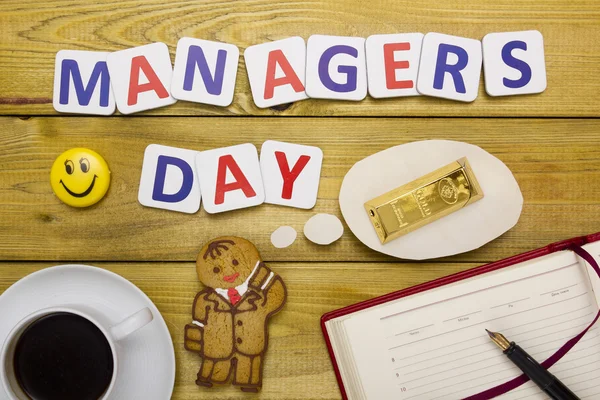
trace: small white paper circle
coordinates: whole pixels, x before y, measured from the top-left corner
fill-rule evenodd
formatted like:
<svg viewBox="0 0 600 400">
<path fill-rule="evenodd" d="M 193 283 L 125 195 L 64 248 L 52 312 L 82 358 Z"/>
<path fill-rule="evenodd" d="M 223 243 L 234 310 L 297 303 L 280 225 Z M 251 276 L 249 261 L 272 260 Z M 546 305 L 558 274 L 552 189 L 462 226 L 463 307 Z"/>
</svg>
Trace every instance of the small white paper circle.
<svg viewBox="0 0 600 400">
<path fill-rule="evenodd" d="M 297 235 L 296 231 L 293 227 L 289 226 L 281 226 L 274 231 L 271 235 L 271 241 L 274 247 L 279 248 L 285 248 L 293 244 L 296 239 Z"/>
<path fill-rule="evenodd" d="M 317 244 L 324 245 L 328 245 L 339 239 L 342 235 L 344 230 L 342 223 L 336 216 L 324 213 L 319 213 L 310 218 L 304 226 L 304 236 L 311 241 Z"/>
</svg>

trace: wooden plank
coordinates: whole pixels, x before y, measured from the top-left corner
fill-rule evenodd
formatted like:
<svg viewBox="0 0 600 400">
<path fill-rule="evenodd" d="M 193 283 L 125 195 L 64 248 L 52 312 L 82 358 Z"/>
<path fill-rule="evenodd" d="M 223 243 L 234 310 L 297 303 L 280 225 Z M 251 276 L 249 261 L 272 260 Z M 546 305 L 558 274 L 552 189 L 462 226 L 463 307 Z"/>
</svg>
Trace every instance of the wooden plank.
<svg viewBox="0 0 600 400">
<path fill-rule="evenodd" d="M 55 53 L 62 49 L 110 51 L 161 41 L 168 45 L 173 56 L 178 39 L 187 36 L 234 43 L 243 51 L 247 46 L 298 35 L 307 38 L 313 33 L 366 37 L 373 34 L 405 32 L 438 32 L 479 39 L 488 33 L 537 29 L 544 35 L 549 89 L 541 95 L 494 98 L 485 95 L 482 83 L 479 98 L 471 105 L 424 97 L 383 100 L 368 99 L 358 104 L 353 102 L 306 100 L 286 108 L 259 110 L 253 105 L 242 56 L 238 69 L 238 81 L 233 105 L 223 108 L 180 102 L 173 106 L 145 113 L 149 115 L 214 115 L 249 114 L 253 115 L 358 116 L 599 116 L 600 70 L 597 66 L 600 60 L 600 3 L 596 0 L 540 0 L 521 2 L 510 0 L 458 0 L 448 4 L 434 0 L 416 2 L 407 0 L 389 1 L 375 5 L 371 2 L 336 1 L 275 2 L 264 0 L 231 2 L 192 0 L 166 2 L 161 0 L 135 1 L 100 0 L 94 2 L 71 0 L 44 2 L 36 0 L 5 0 L 0 3 L 0 114 L 54 114 L 51 104 Z"/>
<path fill-rule="evenodd" d="M 597 231 L 600 224 L 600 120 L 474 119 L 418 119 L 352 118 L 333 119 L 305 118 L 300 119 L 230 118 L 60 118 L 42 117 L 23 120 L 13 117 L 0 118 L 0 243 L 0 260 L 20 260 L 193 261 L 204 242 L 219 235 L 237 235 L 246 237 L 256 243 L 265 259 L 271 261 L 388 261 L 392 259 L 365 248 L 347 228 L 342 238 L 331 246 L 321 247 L 306 240 L 301 233 L 305 222 L 316 212 L 332 213 L 341 217 L 337 199 L 343 177 L 353 164 L 366 156 L 398 144 L 430 138 L 461 140 L 476 144 L 505 162 L 514 173 L 525 198 L 523 214 L 517 226 L 500 238 L 473 252 L 453 257 L 453 261 L 492 261 L 556 241 Z M 324 165 L 316 208 L 310 211 L 270 205 L 208 216 L 204 211 L 191 215 L 141 207 L 137 198 L 144 148 L 151 143 L 201 150 L 249 142 L 259 147 L 267 138 L 319 146 L 324 150 Z M 78 146 L 90 147 L 105 157 L 112 171 L 112 184 L 106 198 L 90 209 L 74 209 L 63 204 L 53 195 L 49 182 L 49 171 L 55 157 L 68 148 Z M 291 225 L 300 233 L 296 243 L 286 249 L 275 249 L 270 242 L 270 233 L 282 225 Z"/>
<path fill-rule="evenodd" d="M 448 263 L 420 264 L 304 263 L 274 263 L 269 265 L 283 277 L 288 289 L 288 302 L 282 312 L 273 318 L 270 325 L 269 351 L 266 360 L 261 399 L 340 399 L 340 395 L 319 325 L 321 315 L 332 310 L 390 292 L 473 267 L 473 264 Z M 183 349 L 183 327 L 191 321 L 190 306 L 195 295 L 202 288 L 196 277 L 194 263 L 96 263 L 95 265 L 117 273 L 133 282 L 153 300 L 166 321 L 175 346 L 177 371 L 173 400 L 212 399 L 240 399 L 241 391 L 229 386 L 208 390 L 194 385 L 199 366 L 198 357 Z M 31 273 L 52 265 L 51 263 L 22 263 L 0 262 L 0 294 L 14 282 Z"/>
</svg>

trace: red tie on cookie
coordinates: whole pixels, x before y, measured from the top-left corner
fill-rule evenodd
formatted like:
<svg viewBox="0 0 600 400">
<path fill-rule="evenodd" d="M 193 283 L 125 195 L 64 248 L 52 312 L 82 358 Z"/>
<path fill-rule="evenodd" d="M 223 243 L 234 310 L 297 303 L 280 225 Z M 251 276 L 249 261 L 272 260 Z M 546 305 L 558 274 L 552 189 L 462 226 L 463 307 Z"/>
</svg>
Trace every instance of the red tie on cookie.
<svg viewBox="0 0 600 400">
<path fill-rule="evenodd" d="M 232 305 L 234 305 L 240 301 L 241 299 L 241 297 L 237 289 L 235 288 L 229 288 L 227 292 L 229 299 Z"/>
</svg>

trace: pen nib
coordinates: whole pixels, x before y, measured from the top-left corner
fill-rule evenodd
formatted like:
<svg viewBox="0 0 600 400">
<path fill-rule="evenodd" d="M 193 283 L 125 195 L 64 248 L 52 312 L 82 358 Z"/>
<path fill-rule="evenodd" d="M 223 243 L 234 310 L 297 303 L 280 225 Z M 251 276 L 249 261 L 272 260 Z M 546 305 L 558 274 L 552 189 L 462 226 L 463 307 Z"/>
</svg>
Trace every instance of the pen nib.
<svg viewBox="0 0 600 400">
<path fill-rule="evenodd" d="M 487 333 L 494 343 L 499 346 L 502 350 L 507 350 L 510 346 L 510 342 L 501 334 L 496 332 L 492 332 L 486 329 L 485 329 Z"/>
</svg>

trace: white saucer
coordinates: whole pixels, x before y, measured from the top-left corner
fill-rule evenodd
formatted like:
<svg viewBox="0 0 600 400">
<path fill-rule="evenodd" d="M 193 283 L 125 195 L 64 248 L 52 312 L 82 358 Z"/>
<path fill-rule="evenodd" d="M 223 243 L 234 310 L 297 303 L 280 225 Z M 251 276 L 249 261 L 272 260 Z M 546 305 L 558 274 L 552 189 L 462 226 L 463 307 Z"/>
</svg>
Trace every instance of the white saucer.
<svg viewBox="0 0 600 400">
<path fill-rule="evenodd" d="M 173 390 L 175 375 L 175 360 L 173 344 L 165 322 L 157 308 L 143 292 L 129 281 L 118 275 L 100 268 L 80 265 L 63 265 L 42 270 L 26 277 L 15 283 L 0 296 L 0 348 L 13 327 L 26 316 L 40 309 L 67 304 L 85 303 L 95 308 L 109 317 L 111 322 L 116 324 L 144 307 L 148 307 L 155 317 L 151 323 L 120 342 L 124 350 L 123 362 L 109 400 L 139 399 L 150 400 L 169 400 Z M 7 395 L 0 385 L 0 400 L 8 399 Z"/>
</svg>

